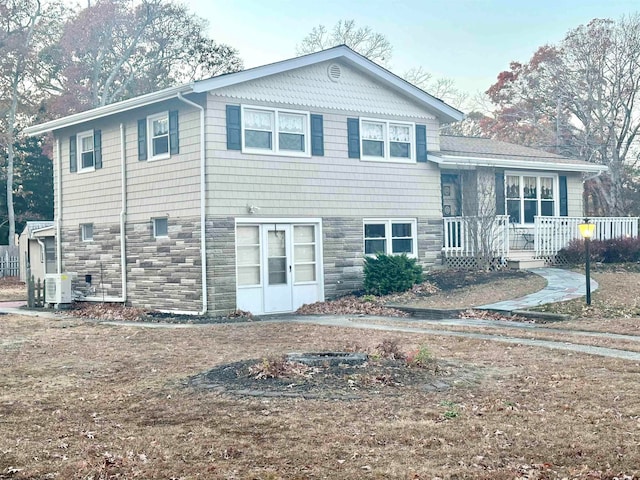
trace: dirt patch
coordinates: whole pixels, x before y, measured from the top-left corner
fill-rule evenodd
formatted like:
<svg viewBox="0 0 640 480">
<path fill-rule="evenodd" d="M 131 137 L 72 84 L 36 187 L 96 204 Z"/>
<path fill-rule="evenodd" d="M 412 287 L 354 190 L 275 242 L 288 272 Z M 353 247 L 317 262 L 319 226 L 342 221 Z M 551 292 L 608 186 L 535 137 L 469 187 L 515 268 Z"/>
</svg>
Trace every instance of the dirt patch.
<svg viewBox="0 0 640 480">
<path fill-rule="evenodd" d="M 357 366 L 344 364 L 309 366 L 289 361 L 287 372 L 277 377 L 265 377 L 259 374 L 261 363 L 280 360 L 278 359 L 254 359 L 222 365 L 189 379 L 189 386 L 243 395 L 271 397 L 275 396 L 326 399 L 341 399 L 350 400 L 366 398 L 371 395 L 385 395 L 398 396 L 403 390 L 440 391 L 449 389 L 452 385 L 475 384 L 479 377 L 478 373 L 450 362 L 436 361 L 428 368 L 411 367 L 403 360 L 371 360 Z"/>
</svg>

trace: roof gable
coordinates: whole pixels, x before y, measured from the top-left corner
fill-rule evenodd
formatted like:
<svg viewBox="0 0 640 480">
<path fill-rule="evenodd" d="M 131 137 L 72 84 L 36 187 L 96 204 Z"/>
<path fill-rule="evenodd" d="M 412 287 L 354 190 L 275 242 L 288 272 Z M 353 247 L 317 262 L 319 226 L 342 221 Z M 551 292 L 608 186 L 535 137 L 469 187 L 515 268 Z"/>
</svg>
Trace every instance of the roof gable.
<svg viewBox="0 0 640 480">
<path fill-rule="evenodd" d="M 277 103 L 286 105 L 357 112 L 364 115 L 385 115 L 408 116 L 426 119 L 434 119 L 435 115 L 432 110 L 412 101 L 405 95 L 391 89 L 339 59 L 302 67 L 224 87 L 211 90 L 210 94 L 240 99 L 246 101 Z"/>
<path fill-rule="evenodd" d="M 333 62 L 337 62 L 363 75 L 369 76 L 372 80 L 406 98 L 411 102 L 424 109 L 444 123 L 458 121 L 464 119 L 464 114 L 441 100 L 427 93 L 344 45 L 322 51 L 234 73 L 226 74 L 193 83 L 193 92 L 202 92 L 218 90 L 234 86 L 240 84 L 270 77 L 276 75 L 288 73 L 307 67 L 322 65 L 324 69 Z"/>
</svg>

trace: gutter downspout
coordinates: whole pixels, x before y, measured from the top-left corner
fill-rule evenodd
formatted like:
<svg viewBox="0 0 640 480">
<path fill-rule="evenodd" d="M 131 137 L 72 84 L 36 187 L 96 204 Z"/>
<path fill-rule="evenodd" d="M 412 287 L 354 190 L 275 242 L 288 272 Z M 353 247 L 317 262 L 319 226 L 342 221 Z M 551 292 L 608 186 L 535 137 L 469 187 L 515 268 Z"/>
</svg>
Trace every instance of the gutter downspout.
<svg viewBox="0 0 640 480">
<path fill-rule="evenodd" d="M 205 196 L 206 190 L 206 161 L 205 156 L 206 152 L 205 141 L 205 109 L 200 105 L 183 97 L 179 91 L 176 96 L 179 100 L 200 110 L 200 161 L 201 159 L 200 182 L 201 210 L 200 214 L 201 232 L 201 256 L 202 288 L 202 311 L 198 313 L 202 315 L 206 314 L 208 309 L 207 286 L 207 272 L 206 249 L 206 211 L 206 200 Z"/>
<path fill-rule="evenodd" d="M 126 167 L 125 128 L 123 123 L 120 123 L 121 157 L 121 181 L 122 185 L 121 190 L 121 201 L 122 205 L 120 215 L 120 227 L 121 243 L 120 241 L 121 254 L 122 298 L 123 304 L 127 299 L 127 276 L 126 253 L 126 225 L 127 203 L 127 182 Z"/>
<path fill-rule="evenodd" d="M 56 259 L 57 273 L 62 274 L 61 228 L 62 216 L 62 181 L 61 177 L 62 173 L 61 162 L 61 150 L 60 139 L 56 138 L 56 162 L 57 184 L 57 194 L 56 231 Z"/>
</svg>

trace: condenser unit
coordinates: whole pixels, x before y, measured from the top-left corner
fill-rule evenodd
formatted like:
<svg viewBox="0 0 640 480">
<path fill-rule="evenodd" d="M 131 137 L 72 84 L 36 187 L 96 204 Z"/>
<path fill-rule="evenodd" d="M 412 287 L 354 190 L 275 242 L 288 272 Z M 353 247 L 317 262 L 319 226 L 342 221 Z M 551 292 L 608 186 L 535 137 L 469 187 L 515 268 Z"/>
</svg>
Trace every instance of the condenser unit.
<svg viewBox="0 0 640 480">
<path fill-rule="evenodd" d="M 46 284 L 45 289 L 45 302 L 52 304 L 59 304 L 72 303 L 71 277 L 66 272 L 61 274 L 47 274 L 45 277 Z"/>
</svg>

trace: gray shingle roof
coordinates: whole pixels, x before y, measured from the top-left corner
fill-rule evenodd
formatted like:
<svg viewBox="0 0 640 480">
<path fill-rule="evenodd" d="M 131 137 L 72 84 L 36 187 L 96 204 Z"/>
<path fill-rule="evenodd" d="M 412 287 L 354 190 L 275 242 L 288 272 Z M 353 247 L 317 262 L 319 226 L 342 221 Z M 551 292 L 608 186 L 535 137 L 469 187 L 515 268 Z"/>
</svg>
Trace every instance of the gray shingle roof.
<svg viewBox="0 0 640 480">
<path fill-rule="evenodd" d="M 591 166 L 595 164 L 579 160 L 570 158 L 527 147 L 491 139 L 475 137 L 451 136 L 442 135 L 440 138 L 440 154 L 459 157 L 493 158 L 497 159 L 523 161 L 542 162 L 552 164 L 558 163 Z"/>
<path fill-rule="evenodd" d="M 32 232 L 45 228 L 53 227 L 55 225 L 54 221 L 27 221 L 24 229 L 22 233 L 26 231 L 29 237 L 34 233 Z"/>
</svg>

